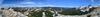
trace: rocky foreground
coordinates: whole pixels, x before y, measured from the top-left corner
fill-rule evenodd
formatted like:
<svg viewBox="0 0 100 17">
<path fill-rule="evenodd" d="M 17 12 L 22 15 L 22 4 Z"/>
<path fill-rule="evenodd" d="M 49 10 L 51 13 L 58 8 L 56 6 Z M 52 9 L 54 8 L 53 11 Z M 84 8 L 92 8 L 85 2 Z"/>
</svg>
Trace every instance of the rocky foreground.
<svg viewBox="0 0 100 17">
<path fill-rule="evenodd" d="M 22 10 L 17 9 L 19 10 L 10 9 L 12 8 L 8 9 L 0 10 L 1 15 L 0 16 L 5 17 L 88 17 L 86 16 L 91 15 L 91 17 L 99 17 L 99 10 L 100 12 L 99 8 L 97 8 L 93 11 L 84 15 L 72 15 L 74 14 L 70 15 L 66 15 L 66 11 L 63 12 L 65 13 L 61 12 L 64 10 L 58 10 L 58 11 L 50 9 L 44 9 L 46 10 L 42 9 L 33 9 L 29 10 L 31 9 L 25 10 L 26 9 Z M 71 11 L 73 14 L 74 9 L 73 11 Z M 69 14 L 71 14 L 70 11 Z M 76 11 L 77 11 L 77 10 L 76 9 Z M 58 12 L 59 12 L 59 13 L 58 14 Z M 68 13 L 68 12 L 67 11 L 67 13 Z M 75 13 L 75 12 L 74 11 L 74 13 Z"/>
</svg>

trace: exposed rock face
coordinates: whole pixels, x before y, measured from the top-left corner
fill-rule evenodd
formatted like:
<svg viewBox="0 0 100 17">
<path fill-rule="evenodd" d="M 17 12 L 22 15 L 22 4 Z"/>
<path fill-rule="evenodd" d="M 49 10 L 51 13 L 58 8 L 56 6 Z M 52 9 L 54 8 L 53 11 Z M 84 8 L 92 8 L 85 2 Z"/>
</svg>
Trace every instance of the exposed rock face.
<svg viewBox="0 0 100 17">
<path fill-rule="evenodd" d="M 10 10 L 3 10 L 3 17 L 27 17 L 27 16 L 19 12 L 13 11 L 13 9 L 8 9 Z"/>
<path fill-rule="evenodd" d="M 0 10 L 0 17 L 2 17 L 2 10 Z"/>
<path fill-rule="evenodd" d="M 57 11 L 55 10 L 53 11 L 54 10 L 46 9 L 46 10 L 45 9 L 43 10 L 43 9 L 32 9 L 32 10 L 27 10 L 27 9 L 24 12 L 21 12 L 21 11 L 14 11 L 13 9 L 4 10 L 2 11 L 3 12 L 3 17 L 87 17 L 87 15 L 90 16 L 91 15 L 91 16 L 99 16 L 99 12 L 100 10 L 99 10 L 100 8 L 96 8 L 93 12 L 91 12 L 86 15 L 79 15 L 79 16 L 77 15 L 70 16 L 70 15 L 59 14 L 59 11 Z M 64 11 L 68 13 L 68 11 L 70 11 L 69 13 L 72 11 L 72 14 L 74 12 L 79 11 L 74 9 L 68 9 L 68 10 Z M 54 15 L 57 14 L 57 16 Z M 60 11 L 61 13 L 62 11 Z M 31 15 L 30 13 L 32 13 Z M 98 12 L 98 13 L 97 12 Z M 76 13 L 75 14 L 76 14 Z M 97 15 L 98 14 L 98 15 Z"/>
<path fill-rule="evenodd" d="M 85 15 L 87 15 L 87 17 L 100 17 L 100 7 L 96 7 L 93 11 Z"/>
</svg>

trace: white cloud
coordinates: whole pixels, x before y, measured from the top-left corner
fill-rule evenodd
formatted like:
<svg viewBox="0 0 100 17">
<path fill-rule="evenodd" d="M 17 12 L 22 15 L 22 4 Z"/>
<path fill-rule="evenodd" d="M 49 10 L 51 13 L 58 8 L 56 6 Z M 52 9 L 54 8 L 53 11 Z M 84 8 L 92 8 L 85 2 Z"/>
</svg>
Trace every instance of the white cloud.
<svg viewBox="0 0 100 17">
<path fill-rule="evenodd" d="M 63 6 L 51 5 L 22 5 L 18 4 L 20 5 L 12 4 L 14 5 L 10 4 L 9 5 L 7 4 L 1 6 L 4 7 L 80 7 L 78 6 Z"/>
<path fill-rule="evenodd" d="M 22 2 L 19 4 L 35 4 L 37 3 L 31 2 Z"/>
</svg>

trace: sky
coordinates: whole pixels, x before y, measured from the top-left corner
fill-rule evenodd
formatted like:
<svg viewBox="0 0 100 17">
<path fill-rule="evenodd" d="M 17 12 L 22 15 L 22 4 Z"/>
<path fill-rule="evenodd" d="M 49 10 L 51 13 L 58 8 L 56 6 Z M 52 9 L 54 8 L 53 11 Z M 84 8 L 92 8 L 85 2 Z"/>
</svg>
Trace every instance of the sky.
<svg viewBox="0 0 100 17">
<path fill-rule="evenodd" d="M 90 4 L 95 5 L 99 4 L 100 6 L 99 2 L 100 4 L 100 0 L 0 0 L 0 4 L 4 7 L 49 7 L 47 6 L 54 7 L 77 7 L 82 6 L 86 6 Z"/>
</svg>

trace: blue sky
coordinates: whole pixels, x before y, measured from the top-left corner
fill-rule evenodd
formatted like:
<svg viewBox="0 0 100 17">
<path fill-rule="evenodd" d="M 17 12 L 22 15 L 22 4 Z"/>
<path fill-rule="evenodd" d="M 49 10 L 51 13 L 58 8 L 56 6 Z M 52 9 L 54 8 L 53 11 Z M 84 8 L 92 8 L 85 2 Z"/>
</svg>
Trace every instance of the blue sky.
<svg viewBox="0 0 100 17">
<path fill-rule="evenodd" d="M 24 6 L 24 7 L 47 7 L 47 6 L 51 6 L 51 7 L 78 7 L 83 5 L 85 6 L 85 5 L 93 4 L 93 5 L 95 4 L 95 5 L 98 4 L 100 2 L 99 0 L 94 0 L 93 2 L 92 0 L 3 0 L 1 4 L 3 4 L 4 6 L 11 6 L 11 7 L 16 7 L 16 6 L 19 6 L 20 7 L 20 6 Z M 9 5 L 10 3 L 11 5 Z M 15 6 L 12 6 L 15 5 Z M 5 4 L 6 4 L 6 5 Z"/>
</svg>

